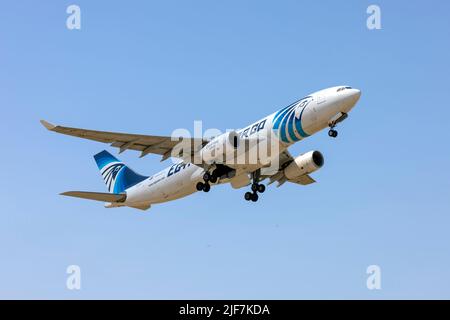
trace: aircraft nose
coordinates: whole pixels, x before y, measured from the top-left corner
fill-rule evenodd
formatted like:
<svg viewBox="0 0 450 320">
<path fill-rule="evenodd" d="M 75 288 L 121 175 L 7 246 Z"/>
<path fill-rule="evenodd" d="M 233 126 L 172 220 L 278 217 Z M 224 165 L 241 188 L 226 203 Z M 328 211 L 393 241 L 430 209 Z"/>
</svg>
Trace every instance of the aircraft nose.
<svg viewBox="0 0 450 320">
<path fill-rule="evenodd" d="M 351 89 L 350 95 L 349 93 L 351 99 L 354 100 L 354 104 L 355 103 L 359 100 L 361 95 L 361 91 L 358 89 Z"/>
<path fill-rule="evenodd" d="M 361 96 L 361 91 L 358 89 L 356 89 L 352 88 L 354 89 L 349 89 L 347 93 L 346 92 L 345 104 L 349 106 L 351 108 L 357 103 Z"/>
<path fill-rule="evenodd" d="M 342 102 L 341 106 L 343 107 L 343 112 L 349 112 L 356 104 L 360 98 L 362 92 L 358 89 L 353 88 L 349 88 L 343 92 L 342 95 Z"/>
</svg>

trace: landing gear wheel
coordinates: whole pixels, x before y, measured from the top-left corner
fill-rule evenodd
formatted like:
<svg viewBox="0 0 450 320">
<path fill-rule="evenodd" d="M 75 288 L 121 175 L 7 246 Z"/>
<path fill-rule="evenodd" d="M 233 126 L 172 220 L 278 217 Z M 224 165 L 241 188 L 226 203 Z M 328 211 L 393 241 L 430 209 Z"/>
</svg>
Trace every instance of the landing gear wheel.
<svg viewBox="0 0 450 320">
<path fill-rule="evenodd" d="M 196 185 L 197 192 L 198 191 L 203 191 L 204 186 L 205 184 L 201 182 L 198 182 Z"/>
<path fill-rule="evenodd" d="M 216 183 L 218 179 L 217 175 L 214 174 L 214 173 L 210 176 L 209 181 L 212 183 Z"/>
<path fill-rule="evenodd" d="M 207 182 L 210 180 L 211 176 L 212 175 L 208 172 L 205 172 L 203 176 L 204 181 Z"/>
<path fill-rule="evenodd" d="M 256 202 L 259 198 L 258 193 L 263 193 L 266 189 L 265 185 L 257 183 L 260 181 L 260 169 L 252 173 L 252 178 L 251 191 L 253 192 L 249 192 L 245 193 L 245 199 L 248 201 Z"/>
<path fill-rule="evenodd" d="M 257 189 L 259 190 L 256 190 L 260 193 L 264 193 L 265 189 L 265 185 L 261 184 L 259 184 Z"/>
<path fill-rule="evenodd" d="M 209 192 L 211 187 L 210 186 L 209 184 L 204 184 L 203 189 L 204 192 Z"/>
<path fill-rule="evenodd" d="M 338 136 L 338 132 L 336 130 L 330 129 L 328 133 L 329 136 L 335 138 Z"/>
</svg>

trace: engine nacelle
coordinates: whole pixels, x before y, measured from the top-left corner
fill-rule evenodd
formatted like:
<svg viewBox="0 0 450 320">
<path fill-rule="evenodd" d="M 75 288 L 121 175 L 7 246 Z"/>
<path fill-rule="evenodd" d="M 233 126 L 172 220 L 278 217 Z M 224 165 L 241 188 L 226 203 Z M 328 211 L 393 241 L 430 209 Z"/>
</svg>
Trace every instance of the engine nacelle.
<svg viewBox="0 0 450 320">
<path fill-rule="evenodd" d="M 287 179 L 294 179 L 306 174 L 309 174 L 319 169 L 323 166 L 324 162 L 324 158 L 322 154 L 318 151 L 311 151 L 306 153 L 295 158 L 293 162 L 288 165 L 284 170 L 284 174 Z"/>
<path fill-rule="evenodd" d="M 225 163 L 229 159 L 234 159 L 235 153 L 239 146 L 239 134 L 234 131 L 230 131 L 218 136 L 214 138 L 203 147 L 201 151 L 201 155 L 204 162 L 209 163 Z"/>
</svg>

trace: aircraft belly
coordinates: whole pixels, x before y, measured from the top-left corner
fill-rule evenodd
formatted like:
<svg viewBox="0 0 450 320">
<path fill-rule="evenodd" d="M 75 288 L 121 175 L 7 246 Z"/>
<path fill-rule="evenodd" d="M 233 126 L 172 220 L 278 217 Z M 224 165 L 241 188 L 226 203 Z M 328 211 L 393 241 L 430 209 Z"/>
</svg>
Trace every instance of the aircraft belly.
<svg viewBox="0 0 450 320">
<path fill-rule="evenodd" d="M 172 176 L 168 177 L 160 187 L 159 191 L 162 195 L 157 201 L 158 203 L 170 201 L 184 197 L 196 192 L 196 184 L 199 180 L 200 174 L 199 176 L 198 171 L 203 171 L 198 167 L 191 165 L 190 167 Z"/>
</svg>

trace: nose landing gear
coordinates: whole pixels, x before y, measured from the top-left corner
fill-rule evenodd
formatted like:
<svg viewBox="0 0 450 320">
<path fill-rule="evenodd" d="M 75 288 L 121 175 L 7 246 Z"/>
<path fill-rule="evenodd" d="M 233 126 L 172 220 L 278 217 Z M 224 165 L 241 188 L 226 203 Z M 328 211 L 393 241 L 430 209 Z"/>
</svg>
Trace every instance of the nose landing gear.
<svg viewBox="0 0 450 320">
<path fill-rule="evenodd" d="M 328 135 L 333 138 L 336 138 L 338 136 L 338 132 L 337 131 L 333 129 L 333 127 L 328 131 Z"/>
<path fill-rule="evenodd" d="M 345 120 L 348 116 L 348 114 L 346 113 L 340 112 L 331 119 L 328 124 L 330 128 L 329 132 L 328 130 L 328 135 L 333 138 L 335 138 L 338 136 L 338 132 L 334 129 L 338 123 L 339 123 Z"/>
</svg>

